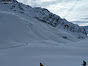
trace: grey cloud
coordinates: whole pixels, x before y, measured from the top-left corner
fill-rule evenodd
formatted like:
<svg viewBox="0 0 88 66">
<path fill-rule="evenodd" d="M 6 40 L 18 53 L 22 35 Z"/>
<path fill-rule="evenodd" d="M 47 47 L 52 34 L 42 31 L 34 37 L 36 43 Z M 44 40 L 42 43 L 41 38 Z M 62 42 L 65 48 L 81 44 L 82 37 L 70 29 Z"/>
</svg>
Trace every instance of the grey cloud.
<svg viewBox="0 0 88 66">
<path fill-rule="evenodd" d="M 34 1 L 32 0 L 30 1 L 31 5 L 32 6 L 34 7 L 37 6 L 41 7 L 39 6 L 44 7 L 45 7 L 50 5 L 58 3 L 56 1 L 46 2 L 41 2 L 43 3 L 39 2 L 37 1 L 39 0 Z"/>
<path fill-rule="evenodd" d="M 71 21 L 74 23 L 88 23 L 88 21 Z"/>
<path fill-rule="evenodd" d="M 87 3 L 88 5 L 88 0 L 55 0 L 51 1 L 53 0 L 49 1 L 45 1 L 41 0 L 42 1 L 38 0 L 17 0 L 19 1 L 26 4 L 31 6 L 34 7 L 40 7 L 49 9 L 50 11 L 56 14 L 57 14 L 63 18 L 65 18 L 69 21 L 70 20 L 71 21 L 75 21 L 74 23 L 80 23 L 78 24 L 83 23 L 85 23 L 83 24 L 88 23 L 87 20 L 88 20 L 87 16 L 88 17 L 87 13 L 88 15 L 88 8 Z M 75 20 L 85 20 L 83 21 L 77 21 Z M 58 5 L 59 3 L 60 5 L 60 6 Z M 50 6 L 53 5 L 55 6 Z M 60 8 L 57 7 L 59 6 Z M 56 8 L 51 8 L 54 7 Z M 84 17 L 86 18 L 81 18 Z"/>
<path fill-rule="evenodd" d="M 38 4 L 38 6 L 45 7 L 47 7 L 54 4 L 57 4 L 57 2 L 53 1 L 51 2 L 44 2 L 40 4 Z"/>
<path fill-rule="evenodd" d="M 17 1 L 22 1 L 23 3 L 27 3 L 27 4 L 32 6 L 35 7 L 37 6 L 38 8 L 38 6 L 41 7 L 39 6 L 44 7 L 49 6 L 54 4 L 61 3 L 71 2 L 75 0 L 57 0 L 46 2 L 39 2 L 39 0 L 19 0 Z M 40 0 L 42 1 L 44 0 Z"/>
</svg>

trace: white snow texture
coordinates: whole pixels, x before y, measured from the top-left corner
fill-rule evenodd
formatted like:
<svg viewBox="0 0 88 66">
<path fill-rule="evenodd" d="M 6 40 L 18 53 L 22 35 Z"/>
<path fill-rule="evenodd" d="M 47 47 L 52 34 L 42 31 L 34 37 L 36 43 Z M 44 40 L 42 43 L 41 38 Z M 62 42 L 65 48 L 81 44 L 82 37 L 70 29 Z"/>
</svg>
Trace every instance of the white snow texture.
<svg viewBox="0 0 88 66">
<path fill-rule="evenodd" d="M 45 65 L 43 66 L 56 66 L 54 65 L 63 66 L 81 66 L 82 62 L 82 60 L 84 60 L 88 61 L 88 51 L 87 53 L 88 47 L 88 41 L 87 34 L 84 28 L 82 27 L 67 21 L 66 19 L 63 19 L 56 15 L 50 12 L 46 9 L 38 7 L 32 8 L 31 6 L 25 5 L 16 1 L 16 0 L 10 0 L 16 2 L 10 3 L 0 3 L 0 66 L 39 66 L 40 61 L 41 62 Z"/>
</svg>

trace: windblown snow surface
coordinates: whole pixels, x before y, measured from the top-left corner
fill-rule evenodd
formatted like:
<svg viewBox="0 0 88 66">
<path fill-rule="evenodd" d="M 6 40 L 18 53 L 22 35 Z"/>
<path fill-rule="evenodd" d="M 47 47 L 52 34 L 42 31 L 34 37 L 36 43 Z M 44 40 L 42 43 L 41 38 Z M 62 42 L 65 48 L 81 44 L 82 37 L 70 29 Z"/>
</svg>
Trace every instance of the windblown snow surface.
<svg viewBox="0 0 88 66">
<path fill-rule="evenodd" d="M 70 34 L 73 32 L 69 32 L 61 29 L 62 28 L 57 28 L 53 27 L 50 25 L 40 21 L 32 17 L 34 15 L 32 11 L 30 9 L 30 14 L 31 16 L 29 16 L 26 14 L 15 12 L 8 10 L 8 6 L 10 6 L 6 4 L 5 6 L 6 8 L 1 8 L 0 13 L 0 66 L 39 66 L 40 62 L 46 66 L 56 66 L 54 65 L 63 66 L 82 66 L 82 61 L 84 60 L 88 62 L 88 38 L 82 39 L 82 40 L 77 38 L 76 36 L 80 34 L 78 33 Z M 2 6 L 4 7 L 4 5 L 0 5 L 0 7 Z M 82 34 L 81 36 L 86 36 Z"/>
</svg>

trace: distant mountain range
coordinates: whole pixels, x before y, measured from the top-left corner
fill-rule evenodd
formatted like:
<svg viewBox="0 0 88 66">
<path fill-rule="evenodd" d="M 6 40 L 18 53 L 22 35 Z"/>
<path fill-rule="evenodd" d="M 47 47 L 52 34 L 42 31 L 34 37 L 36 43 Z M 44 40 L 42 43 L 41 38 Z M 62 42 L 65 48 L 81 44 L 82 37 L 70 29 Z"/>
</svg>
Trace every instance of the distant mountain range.
<svg viewBox="0 0 88 66">
<path fill-rule="evenodd" d="M 88 26 L 84 26 L 85 29 L 88 35 Z"/>
<path fill-rule="evenodd" d="M 88 30 L 88 26 L 84 26 L 85 29 Z"/>
</svg>

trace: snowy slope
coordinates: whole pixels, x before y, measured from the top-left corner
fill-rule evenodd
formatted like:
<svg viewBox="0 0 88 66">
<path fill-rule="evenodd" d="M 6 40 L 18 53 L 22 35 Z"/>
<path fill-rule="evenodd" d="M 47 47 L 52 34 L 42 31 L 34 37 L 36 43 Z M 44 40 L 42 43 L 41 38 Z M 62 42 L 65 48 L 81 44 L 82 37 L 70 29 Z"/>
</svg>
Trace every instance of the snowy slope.
<svg viewBox="0 0 88 66">
<path fill-rule="evenodd" d="M 79 41 L 77 40 L 82 39 L 86 37 L 86 33 L 83 27 L 81 27 L 77 25 L 71 23 L 66 20 L 61 18 L 58 16 L 54 14 L 53 14 L 46 9 L 42 8 L 37 8 L 39 7 L 32 8 L 31 6 L 25 5 L 16 1 L 14 2 L 13 0 L 13 3 L 0 3 L 0 37 L 1 35 L 0 42 L 1 44 L 0 45 L 2 45 L 1 47 L 2 49 L 5 43 L 7 48 L 9 46 L 8 44 L 12 45 L 11 46 L 15 44 L 13 43 L 27 43 L 35 41 L 43 41 L 47 42 L 47 40 L 53 41 L 61 43 L 66 43 L 74 41 Z"/>
<path fill-rule="evenodd" d="M 67 43 L 73 41 L 77 41 L 78 39 L 72 35 L 64 31 L 53 27 L 49 25 L 47 25 L 44 23 L 37 21 L 39 20 L 34 20 L 32 17 L 31 20 L 27 20 L 29 21 L 22 19 L 24 18 L 21 18 L 15 14 L 6 12 L 2 12 L 4 13 L 0 13 L 0 18 L 1 16 L 0 21 L 0 37 L 1 35 L 0 42 L 1 48 L 3 48 L 2 46 L 4 45 L 2 44 L 7 44 L 6 46 L 8 47 L 8 44 L 13 44 L 12 45 L 17 42 L 20 43 L 26 43 L 30 42 L 39 41 L 46 40 L 44 41 L 50 40 L 55 41 L 61 43 Z"/>
<path fill-rule="evenodd" d="M 88 37 L 87 39 L 77 42 L 66 44 L 59 44 L 52 41 L 48 42 L 45 43 L 45 41 L 43 42 L 36 42 L 25 44 L 22 46 L 14 46 L 9 48 L 1 49 L 0 50 L 0 65 L 3 66 L 39 66 L 39 64 L 40 62 L 44 64 L 44 66 L 52 66 L 57 65 L 62 66 L 60 65 L 65 66 L 75 66 L 73 65 L 81 66 L 83 62 L 81 61 L 86 60 L 84 61 L 88 62 Z"/>
<path fill-rule="evenodd" d="M 31 6 L 25 5 L 21 3 L 17 2 L 13 3 L 5 4 L 0 4 L 1 11 L 6 11 L 13 12 L 17 14 L 22 15 L 20 16 L 24 18 L 25 20 L 26 19 L 31 17 L 45 23 L 52 25 L 53 27 L 57 27 L 58 29 L 67 30 L 66 32 L 68 32 L 72 34 L 73 32 L 73 35 L 77 37 L 77 38 L 81 38 L 81 39 L 86 37 L 86 32 L 84 28 L 79 26 L 75 24 L 73 24 L 69 22 L 65 19 L 63 19 L 56 15 L 50 12 L 46 9 L 38 7 L 32 8 Z M 23 16 L 25 15 L 27 18 L 25 18 Z"/>
<path fill-rule="evenodd" d="M 33 8 L 29 6 L 16 2 L 17 3 L 1 4 L 0 5 L 0 66 L 39 66 L 40 61 L 41 62 L 45 65 L 43 66 L 53 66 L 57 65 L 58 66 L 75 66 L 73 65 L 81 66 L 82 62 L 82 60 L 86 60 L 88 63 L 87 58 L 88 60 L 88 38 L 87 38 L 83 40 L 78 39 L 78 37 L 86 37 L 86 34 L 82 27 L 80 27 L 77 25 L 71 24 L 73 23 L 68 23 L 67 21 L 63 22 L 63 19 L 60 20 L 62 21 L 59 25 L 57 26 L 51 26 L 49 22 L 49 24 L 47 23 L 48 19 L 46 22 L 40 20 L 43 17 L 39 17 L 38 14 L 41 16 L 42 15 L 41 10 L 43 9 L 39 8 L 39 13 L 36 12 L 36 8 Z M 62 28 L 65 26 L 61 24 L 65 23 L 67 25 L 72 25 L 77 26 L 77 29 L 81 28 L 79 32 L 73 32 L 68 29 L 69 30 Z M 54 21 L 57 17 L 56 14 L 55 16 L 54 14 Z M 82 31 L 83 29 L 83 33 Z M 76 30 L 76 27 L 75 28 Z"/>
</svg>

